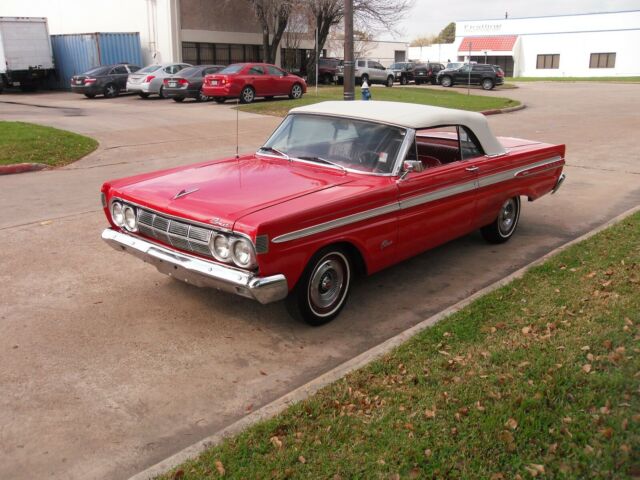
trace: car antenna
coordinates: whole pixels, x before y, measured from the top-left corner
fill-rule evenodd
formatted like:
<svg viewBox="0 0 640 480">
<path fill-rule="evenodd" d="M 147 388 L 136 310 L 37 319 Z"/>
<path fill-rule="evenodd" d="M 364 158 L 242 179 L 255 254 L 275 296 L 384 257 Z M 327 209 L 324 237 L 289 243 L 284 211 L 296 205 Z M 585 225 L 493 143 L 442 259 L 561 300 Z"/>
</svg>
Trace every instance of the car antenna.
<svg viewBox="0 0 640 480">
<path fill-rule="evenodd" d="M 236 159 L 239 159 L 239 97 L 236 101 L 236 155 Z"/>
</svg>

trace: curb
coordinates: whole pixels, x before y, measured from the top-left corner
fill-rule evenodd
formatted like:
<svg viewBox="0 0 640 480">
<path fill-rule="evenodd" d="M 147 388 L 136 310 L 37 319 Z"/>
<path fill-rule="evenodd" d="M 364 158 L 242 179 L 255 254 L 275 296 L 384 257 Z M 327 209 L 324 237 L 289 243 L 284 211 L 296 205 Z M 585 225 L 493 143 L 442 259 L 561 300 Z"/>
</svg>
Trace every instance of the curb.
<svg viewBox="0 0 640 480">
<path fill-rule="evenodd" d="M 392 350 L 420 332 L 462 309 L 477 299 L 521 277 L 532 268 L 541 264 L 551 257 L 615 224 L 640 211 L 640 205 L 628 210 L 584 234 L 556 248 L 525 266 L 425 320 L 353 358 L 242 418 L 212 435 L 184 449 L 160 462 L 129 478 L 129 480 L 149 480 L 168 471 L 186 461 L 195 458 L 206 449 L 219 443 L 226 438 L 237 434 L 261 420 L 272 418 L 290 405 L 306 399 L 325 386 L 364 366 Z"/>
<path fill-rule="evenodd" d="M 40 163 L 17 163 L 19 164 L 4 165 L 0 165 L 0 175 L 4 175 L 22 173 L 37 171 L 42 170 L 48 168 L 48 166 L 44 164 Z"/>
<path fill-rule="evenodd" d="M 526 104 L 522 103 L 521 104 L 516 106 L 503 108 L 504 109 L 493 109 L 480 112 L 481 113 L 486 116 L 513 112 L 525 109 L 526 108 Z"/>
</svg>

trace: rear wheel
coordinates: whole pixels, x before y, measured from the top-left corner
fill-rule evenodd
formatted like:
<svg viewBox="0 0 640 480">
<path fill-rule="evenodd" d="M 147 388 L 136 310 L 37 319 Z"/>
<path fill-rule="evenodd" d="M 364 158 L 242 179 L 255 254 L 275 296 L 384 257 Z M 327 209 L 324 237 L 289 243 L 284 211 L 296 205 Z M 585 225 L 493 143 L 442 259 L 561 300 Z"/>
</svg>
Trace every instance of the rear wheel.
<svg viewBox="0 0 640 480">
<path fill-rule="evenodd" d="M 345 305 L 350 289 L 352 274 L 352 265 L 348 255 L 342 248 L 329 246 L 315 254 L 305 269 L 295 288 L 287 299 L 287 308 L 294 318 L 300 319 L 313 326 L 317 326 L 327 323 L 336 317 Z"/>
<path fill-rule="evenodd" d="M 483 89 L 486 90 L 490 90 L 494 88 L 494 83 L 491 79 L 487 78 L 488 79 L 484 79 L 481 84 Z"/>
<path fill-rule="evenodd" d="M 408 84 L 408 80 L 406 76 L 404 74 L 400 79 L 400 84 L 402 85 L 406 85 Z"/>
<path fill-rule="evenodd" d="M 201 91 L 203 90 L 200 90 L 197 95 L 196 100 L 198 102 L 205 102 L 209 100 L 210 98 Z"/>
<path fill-rule="evenodd" d="M 385 84 L 386 87 L 393 87 L 394 83 L 394 77 L 390 75 L 389 75 Z"/>
<path fill-rule="evenodd" d="M 85 93 L 84 96 L 87 98 L 92 99 L 96 97 L 96 95 L 94 94 Z"/>
<path fill-rule="evenodd" d="M 303 94 L 302 87 L 301 85 L 297 83 L 293 85 L 290 93 L 289 96 L 290 99 L 297 99 L 301 98 Z"/>
<path fill-rule="evenodd" d="M 359 83 L 362 84 L 366 81 L 370 86 L 369 79 L 369 78 L 367 74 L 363 74 L 360 79 Z M 357 81 L 356 83 L 358 83 Z"/>
<path fill-rule="evenodd" d="M 443 76 L 440 82 L 442 86 L 447 87 L 451 87 L 453 83 L 451 77 L 447 76 Z"/>
<path fill-rule="evenodd" d="M 251 103 L 254 101 L 255 97 L 255 92 L 253 88 L 249 86 L 245 86 L 242 90 L 240 96 L 240 102 L 246 104 Z"/>
<path fill-rule="evenodd" d="M 104 88 L 103 93 L 105 98 L 113 98 L 119 95 L 119 91 L 116 85 L 112 83 L 108 83 Z"/>
<path fill-rule="evenodd" d="M 138 93 L 139 97 L 140 97 L 145 99 L 149 97 L 150 94 L 145 92 L 140 92 Z"/>
<path fill-rule="evenodd" d="M 519 195 L 505 201 L 501 207 L 497 217 L 491 224 L 481 228 L 481 232 L 486 241 L 490 243 L 499 244 L 508 241 L 513 235 L 517 227 L 519 221 L 521 204 Z"/>
<path fill-rule="evenodd" d="M 175 102 L 180 103 L 184 101 L 185 97 L 174 97 L 173 100 Z"/>
<path fill-rule="evenodd" d="M 219 104 L 221 104 L 225 103 L 226 99 L 227 98 L 221 97 L 214 97 L 214 101 Z"/>
<path fill-rule="evenodd" d="M 164 88 L 165 87 L 161 86 L 158 92 L 159 97 L 162 99 L 163 99 L 167 98 L 164 91 Z"/>
</svg>

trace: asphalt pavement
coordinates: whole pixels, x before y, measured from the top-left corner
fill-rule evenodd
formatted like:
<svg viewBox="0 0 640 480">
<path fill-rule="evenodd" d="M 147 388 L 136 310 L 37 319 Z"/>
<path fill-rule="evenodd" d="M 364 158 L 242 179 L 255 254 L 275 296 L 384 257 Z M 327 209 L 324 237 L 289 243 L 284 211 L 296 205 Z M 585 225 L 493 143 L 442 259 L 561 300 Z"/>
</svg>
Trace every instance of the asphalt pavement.
<svg viewBox="0 0 640 480">
<path fill-rule="evenodd" d="M 567 83 L 522 83 L 518 89 L 490 92 L 526 102 L 526 110 L 488 118 L 496 134 L 567 144 L 567 180 L 559 192 L 532 203 L 524 202 L 520 226 L 514 238 L 504 246 L 487 245 L 476 232 L 358 282 L 340 318 L 322 328 L 310 328 L 291 319 L 281 303 L 263 306 L 249 300 L 178 283 L 156 272 L 153 267 L 113 250 L 101 241 L 100 233 L 106 224 L 99 202 L 99 188 L 103 180 L 234 154 L 237 122 L 240 153 L 257 149 L 281 119 L 236 112 L 228 105 L 186 103 L 125 96 L 111 100 L 89 99 L 68 93 L 6 94 L 0 95 L 0 120 L 21 120 L 64 128 L 98 138 L 100 149 L 75 164 L 60 169 L 0 177 L 0 459 L 0 478 L 122 479 L 215 432 L 257 408 L 514 271 L 547 252 L 640 203 L 640 114 L 640 86 L 631 84 Z"/>
</svg>

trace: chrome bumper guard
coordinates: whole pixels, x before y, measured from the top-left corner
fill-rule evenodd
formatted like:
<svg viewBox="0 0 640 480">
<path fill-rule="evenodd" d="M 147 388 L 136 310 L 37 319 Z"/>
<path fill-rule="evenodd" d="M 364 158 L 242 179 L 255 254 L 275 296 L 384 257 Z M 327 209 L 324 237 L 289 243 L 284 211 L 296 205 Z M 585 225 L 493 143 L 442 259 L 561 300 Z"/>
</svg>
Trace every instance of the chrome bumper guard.
<svg viewBox="0 0 640 480">
<path fill-rule="evenodd" d="M 285 276 L 281 274 L 265 277 L 258 277 L 251 273 L 238 270 L 177 251 L 107 227 L 102 233 L 102 239 L 115 249 L 129 253 L 155 266 L 160 272 L 190 284 L 200 287 L 208 287 L 249 298 L 254 299 L 263 304 L 269 303 L 284 299 L 288 293 L 288 286 Z"/>
<path fill-rule="evenodd" d="M 558 179 L 556 183 L 551 192 L 553 194 L 557 192 L 565 180 L 566 178 L 566 176 L 563 172 Z"/>
</svg>

